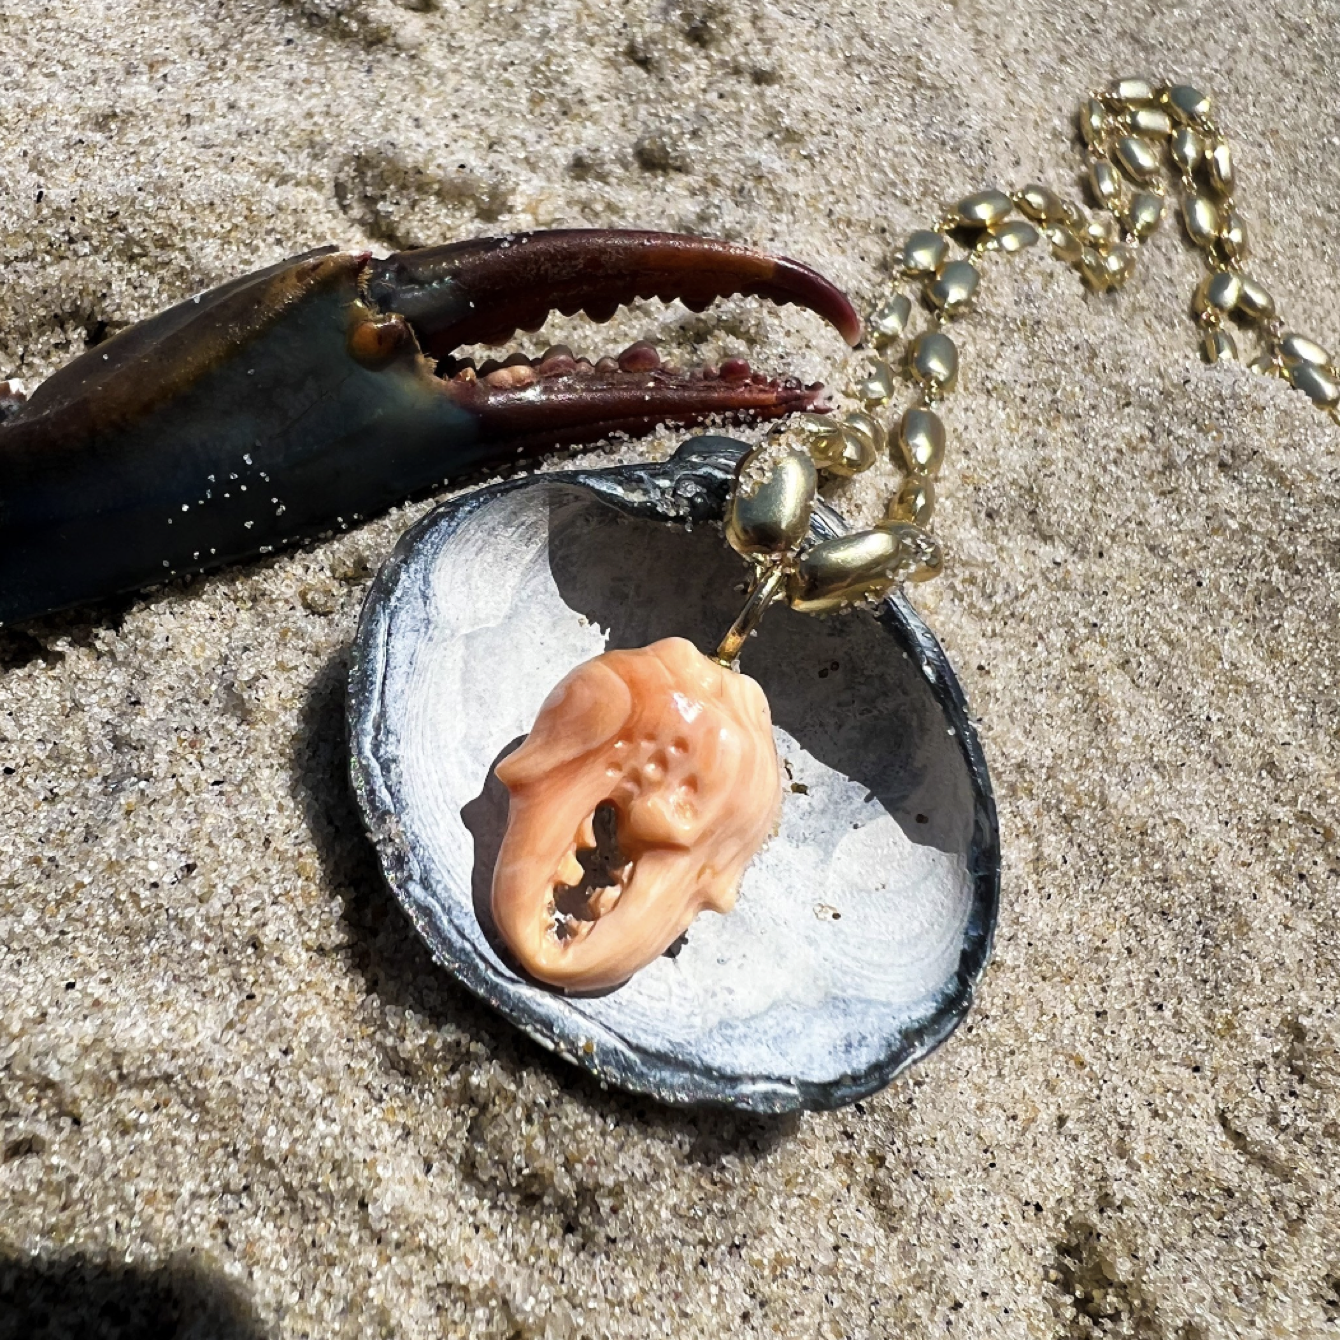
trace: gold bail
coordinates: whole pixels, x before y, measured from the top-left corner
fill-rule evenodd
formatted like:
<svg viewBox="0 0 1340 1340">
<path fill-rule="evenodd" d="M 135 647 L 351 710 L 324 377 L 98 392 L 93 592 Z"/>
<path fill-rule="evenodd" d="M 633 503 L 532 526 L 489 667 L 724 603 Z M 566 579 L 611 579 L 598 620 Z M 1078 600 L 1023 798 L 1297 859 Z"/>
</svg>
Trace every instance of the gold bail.
<svg viewBox="0 0 1340 1340">
<path fill-rule="evenodd" d="M 749 635 L 757 626 L 767 609 L 780 594 L 786 575 L 782 564 L 774 562 L 760 568 L 757 572 L 743 608 L 720 643 L 713 659 L 728 668 L 732 667 Z"/>
</svg>

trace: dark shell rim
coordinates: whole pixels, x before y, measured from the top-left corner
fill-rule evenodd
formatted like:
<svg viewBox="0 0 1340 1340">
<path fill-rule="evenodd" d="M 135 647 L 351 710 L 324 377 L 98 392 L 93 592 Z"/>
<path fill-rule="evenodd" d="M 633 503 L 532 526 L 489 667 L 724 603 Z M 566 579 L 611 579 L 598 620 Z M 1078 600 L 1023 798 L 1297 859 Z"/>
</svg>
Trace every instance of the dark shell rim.
<svg viewBox="0 0 1340 1340">
<path fill-rule="evenodd" d="M 379 717 L 382 619 L 421 535 L 447 525 L 453 532 L 499 496 L 539 484 L 577 487 L 630 516 L 697 524 L 720 522 L 737 461 L 748 445 L 727 437 L 692 437 L 666 462 L 530 475 L 487 486 L 439 505 L 404 532 L 365 596 L 351 650 L 346 705 L 351 784 L 366 829 L 391 892 L 438 964 L 541 1046 L 584 1068 L 601 1081 L 675 1105 L 720 1104 L 760 1113 L 834 1109 L 870 1096 L 943 1043 L 967 1014 L 991 954 L 999 908 L 1000 848 L 997 814 L 986 762 L 959 682 L 941 646 L 898 588 L 871 612 L 918 665 L 949 724 L 968 770 L 974 808 L 973 834 L 969 854 L 972 901 L 958 966 L 940 1006 L 919 1026 L 901 1033 L 899 1044 L 865 1070 L 824 1083 L 750 1079 L 643 1053 L 583 1015 L 584 1048 L 558 1033 L 552 1017 L 494 973 L 487 963 L 425 924 L 412 900 L 400 895 L 400 884 L 423 885 L 372 747 Z M 841 534 L 848 529 L 834 509 L 819 501 L 810 526 L 815 539 Z"/>
</svg>

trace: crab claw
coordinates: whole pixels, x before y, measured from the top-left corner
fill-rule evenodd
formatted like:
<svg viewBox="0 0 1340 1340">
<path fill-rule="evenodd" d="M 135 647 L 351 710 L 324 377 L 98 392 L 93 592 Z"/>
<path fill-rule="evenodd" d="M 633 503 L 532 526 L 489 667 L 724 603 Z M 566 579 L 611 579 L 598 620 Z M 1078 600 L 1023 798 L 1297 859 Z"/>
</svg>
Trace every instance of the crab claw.
<svg viewBox="0 0 1340 1340">
<path fill-rule="evenodd" d="M 537 330 L 552 310 L 604 320 L 636 297 L 678 298 L 697 311 L 725 295 L 744 294 L 810 307 L 852 344 L 861 337 L 858 315 L 837 288 L 803 265 L 718 241 L 662 233 L 578 230 L 491 238 L 375 258 L 366 253 L 312 252 L 229 283 L 136 325 L 82 355 L 0 416 L 0 622 L 9 622 L 261 554 L 366 517 L 456 477 L 532 452 L 718 416 L 774 417 L 814 406 L 823 388 L 761 377 L 740 360 L 686 374 L 664 366 L 654 348 L 642 343 L 593 363 L 559 347 L 534 361 L 521 355 L 479 368 L 451 356 L 460 346 L 505 340 L 517 329 Z"/>
<path fill-rule="evenodd" d="M 444 361 L 449 395 L 479 421 L 482 438 L 525 451 L 598 440 L 614 433 L 642 434 L 661 422 L 694 423 L 713 415 L 772 417 L 810 407 L 822 388 L 761 377 L 743 363 L 687 375 L 663 366 L 653 345 L 637 344 L 613 360 L 513 359 L 481 377 L 471 365 L 457 366 L 448 357 L 462 345 L 502 345 L 518 330 L 539 331 L 552 310 L 607 322 L 620 307 L 639 299 L 678 300 L 698 312 L 725 295 L 745 295 L 809 307 L 830 322 L 851 345 L 861 338 L 861 320 L 845 296 L 821 275 L 793 260 L 768 256 L 721 241 L 668 233 L 598 230 L 565 230 L 470 241 L 394 255 L 369 266 L 368 294 L 381 310 L 399 312 L 413 329 L 425 353 Z"/>
<path fill-rule="evenodd" d="M 678 300 L 695 312 L 728 295 L 761 296 L 778 305 L 799 304 L 819 313 L 853 346 L 862 336 L 859 316 L 843 293 L 808 266 L 717 240 L 665 232 L 573 229 L 521 234 L 461 242 L 396 254 L 370 265 L 369 292 L 380 304 L 397 309 L 423 333 L 426 351 L 439 357 L 464 344 L 498 344 L 518 330 L 537 331 L 553 309 L 570 317 L 583 310 L 594 322 L 608 320 L 619 307 L 638 299 Z"/>
</svg>

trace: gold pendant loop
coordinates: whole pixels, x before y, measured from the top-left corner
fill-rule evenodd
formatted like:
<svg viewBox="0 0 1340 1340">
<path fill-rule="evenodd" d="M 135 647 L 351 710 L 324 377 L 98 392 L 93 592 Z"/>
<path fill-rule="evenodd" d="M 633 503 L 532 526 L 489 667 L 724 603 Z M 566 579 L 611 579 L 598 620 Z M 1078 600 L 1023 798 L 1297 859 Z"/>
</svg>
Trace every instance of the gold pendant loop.
<svg viewBox="0 0 1340 1340">
<path fill-rule="evenodd" d="M 713 659 L 729 669 L 733 666 L 746 640 L 761 620 L 767 609 L 780 595 L 786 578 L 785 568 L 779 563 L 775 562 L 759 568 L 743 608 L 720 643 Z"/>
</svg>

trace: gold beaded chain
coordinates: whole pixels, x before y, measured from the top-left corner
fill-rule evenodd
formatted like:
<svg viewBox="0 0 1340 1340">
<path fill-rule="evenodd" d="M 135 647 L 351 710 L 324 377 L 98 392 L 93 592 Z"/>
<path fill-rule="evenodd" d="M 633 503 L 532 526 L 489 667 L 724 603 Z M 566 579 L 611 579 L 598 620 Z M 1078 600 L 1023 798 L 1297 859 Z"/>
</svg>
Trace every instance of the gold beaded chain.
<svg viewBox="0 0 1340 1340">
<path fill-rule="evenodd" d="M 978 293 L 983 255 L 1018 252 L 1047 236 L 1055 256 L 1074 267 L 1095 293 L 1121 288 L 1135 271 L 1136 249 L 1162 222 L 1167 196 L 1160 145 L 1165 145 L 1186 233 L 1208 268 L 1192 296 L 1202 355 L 1208 363 L 1238 360 L 1237 344 L 1225 323 L 1230 316 L 1256 332 L 1262 349 L 1247 365 L 1256 372 L 1284 378 L 1340 424 L 1340 366 L 1320 344 L 1285 329 L 1269 290 L 1242 270 L 1248 251 L 1247 230 L 1234 202 L 1235 180 L 1229 146 L 1213 118 L 1210 98 L 1188 85 L 1157 86 L 1143 79 L 1125 79 L 1085 100 L 1078 111 L 1091 191 L 1101 212 L 1095 217 L 1043 185 L 1031 184 L 1011 194 L 993 188 L 968 196 L 946 211 L 934 228 L 909 234 L 898 261 L 903 278 L 919 282 L 933 325 L 906 345 L 905 365 L 919 396 L 891 432 L 879 418 L 896 394 L 897 378 L 889 353 L 904 336 L 914 306 L 907 293 L 895 292 L 875 310 L 866 326 L 879 355 L 851 393 L 865 408 L 839 416 L 801 415 L 743 458 L 724 522 L 727 539 L 755 565 L 755 579 L 745 608 L 717 650 L 717 659 L 730 665 L 768 605 L 783 595 L 794 609 L 818 613 L 882 598 L 896 582 L 928 580 L 942 570 L 941 547 L 929 532 L 946 433 L 935 406 L 958 380 L 958 348 L 940 326 L 970 310 Z M 906 473 L 902 484 L 876 527 L 803 547 L 820 474 L 846 478 L 871 468 L 893 436 L 890 454 Z M 951 257 L 953 242 L 967 250 L 967 257 Z"/>
</svg>

